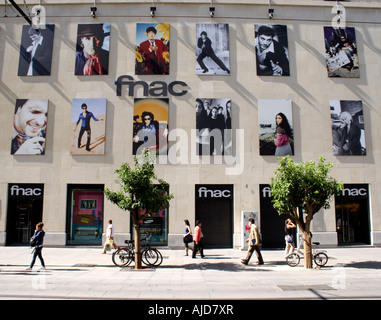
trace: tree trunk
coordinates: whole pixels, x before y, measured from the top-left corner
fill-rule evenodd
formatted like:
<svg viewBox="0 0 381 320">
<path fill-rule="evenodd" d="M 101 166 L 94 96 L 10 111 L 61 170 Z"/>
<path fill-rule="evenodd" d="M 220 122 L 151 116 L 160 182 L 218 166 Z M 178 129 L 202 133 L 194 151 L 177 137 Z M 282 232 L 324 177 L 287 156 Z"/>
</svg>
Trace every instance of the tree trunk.
<svg viewBox="0 0 381 320">
<path fill-rule="evenodd" d="M 135 269 L 142 269 L 142 264 L 141 245 L 141 237 L 140 226 L 138 216 L 138 210 L 137 210 L 133 212 L 132 211 L 132 216 L 134 232 L 135 248 L 134 246 L 135 256 Z"/>
<path fill-rule="evenodd" d="M 306 269 L 310 269 L 313 267 L 312 262 L 312 257 L 311 234 L 308 232 L 303 232 L 303 236 L 304 254 L 304 265 Z"/>
</svg>

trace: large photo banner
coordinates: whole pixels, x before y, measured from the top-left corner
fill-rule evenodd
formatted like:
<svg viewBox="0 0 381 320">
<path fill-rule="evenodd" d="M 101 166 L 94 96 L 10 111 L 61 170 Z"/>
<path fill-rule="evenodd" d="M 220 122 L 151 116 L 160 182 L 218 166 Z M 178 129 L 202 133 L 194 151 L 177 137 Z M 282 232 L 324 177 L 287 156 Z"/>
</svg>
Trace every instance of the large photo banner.
<svg viewBox="0 0 381 320">
<path fill-rule="evenodd" d="M 109 54 L 110 32 L 110 24 L 105 23 L 101 24 L 79 24 L 78 27 L 76 47 L 75 72 L 75 75 L 108 75 L 109 63 Z"/>
<path fill-rule="evenodd" d="M 168 155 L 168 132 L 169 104 L 169 98 L 134 98 L 134 104 L 133 129 L 133 155 L 137 155 L 141 154 L 143 150 L 147 149 L 156 152 L 156 155 Z"/>
<path fill-rule="evenodd" d="M 16 102 L 13 123 L 13 127 L 11 143 L 11 155 L 45 155 L 47 121 L 48 109 L 48 99 L 17 99 Z"/>
<path fill-rule="evenodd" d="M 230 75 L 230 62 L 229 55 L 230 57 L 229 44 L 229 24 L 196 24 L 196 74 L 200 75 L 204 74 L 209 75 Z"/>
<path fill-rule="evenodd" d="M 232 129 L 231 106 L 231 100 L 227 98 L 198 98 L 196 101 L 196 144 L 197 142 L 196 151 L 196 155 L 232 155 Z"/>
<path fill-rule="evenodd" d="M 106 106 L 107 102 L 105 98 L 89 98 L 87 99 L 73 99 L 72 106 L 72 115 L 71 119 L 73 131 L 71 137 L 70 153 L 73 155 L 103 155 L 105 151 L 105 132 Z"/>
<path fill-rule="evenodd" d="M 357 51 L 355 28 L 352 27 L 342 28 L 324 27 L 325 51 L 326 60 L 328 75 L 330 77 L 351 77 L 356 78 L 360 77 L 359 65 Z"/>
<path fill-rule="evenodd" d="M 262 99 L 258 99 L 258 106 L 259 135 L 260 155 L 275 155 L 279 156 L 294 155 L 294 142 L 292 112 L 292 102 L 288 99 L 284 100 Z"/>
<path fill-rule="evenodd" d="M 138 23 L 136 29 L 136 48 L 135 71 L 135 75 L 145 75 L 162 74 L 169 75 L 170 53 L 170 25 L 166 23 Z"/>
<path fill-rule="evenodd" d="M 287 25 L 255 25 L 255 48 L 256 54 L 257 76 L 289 76 L 290 72 L 288 50 Z"/>
<path fill-rule="evenodd" d="M 51 73 L 52 56 L 55 25 L 47 24 L 45 29 L 39 29 L 38 31 L 29 25 L 24 25 L 22 31 L 22 36 L 20 48 L 20 52 L 18 74 L 20 76 L 33 76 L 50 75 Z"/>
<path fill-rule="evenodd" d="M 333 152 L 334 155 L 366 155 L 365 133 L 362 101 L 342 100 L 330 100 L 331 124 L 332 122 Z"/>
</svg>

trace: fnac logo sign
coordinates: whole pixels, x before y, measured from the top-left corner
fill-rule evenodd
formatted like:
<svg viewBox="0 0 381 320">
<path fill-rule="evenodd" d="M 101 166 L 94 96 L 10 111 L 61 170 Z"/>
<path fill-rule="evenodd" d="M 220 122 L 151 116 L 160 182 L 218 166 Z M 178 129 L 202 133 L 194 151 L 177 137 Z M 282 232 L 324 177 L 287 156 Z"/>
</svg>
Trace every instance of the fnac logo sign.
<svg viewBox="0 0 381 320">
<path fill-rule="evenodd" d="M 42 198 L 43 196 L 43 185 L 41 184 L 10 184 L 9 187 L 9 196 L 13 198 L 21 197 L 25 197 Z"/>
<path fill-rule="evenodd" d="M 196 187 L 196 198 L 202 199 L 202 198 L 206 199 L 219 198 L 232 199 L 233 195 L 233 189 L 232 185 L 199 185 L 197 186 Z"/>
</svg>

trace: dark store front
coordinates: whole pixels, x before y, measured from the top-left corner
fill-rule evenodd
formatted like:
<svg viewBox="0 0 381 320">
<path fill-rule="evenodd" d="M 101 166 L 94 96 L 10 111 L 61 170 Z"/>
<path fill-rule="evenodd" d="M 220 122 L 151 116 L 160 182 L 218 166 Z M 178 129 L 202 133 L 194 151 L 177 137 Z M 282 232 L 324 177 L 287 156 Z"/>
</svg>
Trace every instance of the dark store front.
<svg viewBox="0 0 381 320">
<path fill-rule="evenodd" d="M 268 249 L 277 249 L 285 247 L 285 220 L 291 217 L 287 214 L 278 215 L 280 214 L 274 209 L 272 202 L 271 190 L 269 185 L 265 184 L 260 184 L 260 223 L 261 221 L 260 229 L 262 237 L 262 247 Z M 296 239 L 295 235 L 293 239 Z"/>
<path fill-rule="evenodd" d="M 370 245 L 370 228 L 369 195 L 369 189 L 367 184 L 345 184 L 340 196 L 335 196 L 336 227 L 339 245 L 362 244 Z"/>
<path fill-rule="evenodd" d="M 195 218 L 202 221 L 202 231 L 204 235 L 203 241 L 205 248 L 233 248 L 233 185 L 196 185 L 195 190 L 196 211 Z"/>
<path fill-rule="evenodd" d="M 29 245 L 29 241 L 34 232 L 36 224 L 42 221 L 43 209 L 44 184 L 8 184 L 8 198 L 7 221 L 7 228 L 6 245 Z"/>
</svg>

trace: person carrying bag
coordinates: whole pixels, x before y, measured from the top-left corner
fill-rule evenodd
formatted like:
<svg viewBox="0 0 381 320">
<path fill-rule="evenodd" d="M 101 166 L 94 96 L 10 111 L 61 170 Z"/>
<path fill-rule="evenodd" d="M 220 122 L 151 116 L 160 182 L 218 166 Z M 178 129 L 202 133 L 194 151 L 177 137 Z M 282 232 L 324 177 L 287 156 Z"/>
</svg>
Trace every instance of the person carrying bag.
<svg viewBox="0 0 381 320">
<path fill-rule="evenodd" d="M 264 263 L 260 250 L 259 246 L 260 244 L 260 237 L 257 226 L 254 223 L 254 219 L 250 217 L 249 221 L 249 225 L 250 229 L 249 239 L 246 240 L 246 242 L 249 242 L 249 247 L 246 258 L 241 260 L 241 263 L 247 265 L 255 249 L 258 260 L 257 265 L 263 265 Z"/>
</svg>

